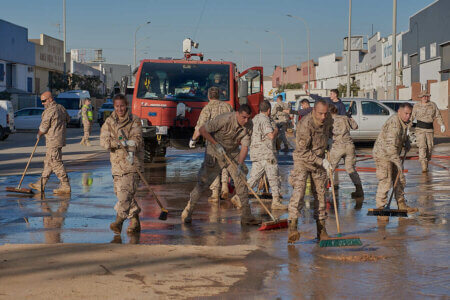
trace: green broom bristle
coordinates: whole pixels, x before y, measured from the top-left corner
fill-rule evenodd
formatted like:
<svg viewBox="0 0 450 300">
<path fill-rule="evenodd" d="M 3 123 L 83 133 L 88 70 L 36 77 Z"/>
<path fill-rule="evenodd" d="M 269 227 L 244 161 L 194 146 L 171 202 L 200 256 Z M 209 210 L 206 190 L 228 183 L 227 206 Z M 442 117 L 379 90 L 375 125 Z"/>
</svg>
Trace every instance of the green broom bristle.
<svg viewBox="0 0 450 300">
<path fill-rule="evenodd" d="M 322 247 L 336 247 L 355 246 L 361 246 L 362 244 L 361 240 L 358 238 L 343 238 L 341 239 L 325 239 L 320 241 L 319 246 Z"/>
</svg>

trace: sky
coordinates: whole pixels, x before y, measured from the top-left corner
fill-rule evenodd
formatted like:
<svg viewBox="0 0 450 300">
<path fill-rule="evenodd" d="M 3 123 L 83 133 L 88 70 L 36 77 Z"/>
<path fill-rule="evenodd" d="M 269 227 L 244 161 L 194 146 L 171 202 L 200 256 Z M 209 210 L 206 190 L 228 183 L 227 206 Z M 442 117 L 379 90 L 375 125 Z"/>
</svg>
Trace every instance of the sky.
<svg viewBox="0 0 450 300">
<path fill-rule="evenodd" d="M 235 61 L 239 68 L 243 62 L 244 68 L 259 65 L 259 52 L 261 48 L 263 65 L 266 75 L 271 75 L 274 65 L 281 65 L 281 40 L 276 34 L 282 37 L 284 49 L 284 66 L 296 64 L 307 60 L 306 29 L 302 22 L 285 15 L 289 14 L 304 18 L 310 27 L 311 57 L 317 61 L 318 57 L 335 52 L 340 55 L 342 51 L 343 39 L 348 33 L 348 0 L 163 0 L 66 0 L 66 14 L 67 49 L 103 49 L 103 55 L 109 63 L 133 64 L 134 35 L 138 26 L 150 20 L 151 23 L 140 28 L 137 33 L 137 59 L 165 57 L 182 58 L 182 39 L 189 37 L 200 44 L 198 51 L 205 53 L 205 59 Z M 0 13 L 0 19 L 28 28 L 29 38 L 38 38 L 41 33 L 62 39 L 62 15 L 63 0 L 16 0 L 4 2 Z M 352 35 L 370 36 L 379 30 L 384 38 L 392 33 L 392 0 L 352 0 Z M 397 0 L 397 31 L 407 31 L 409 27 L 409 17 L 435 1 L 433 0 Z M 268 30 L 277 34 L 264 32 Z"/>
</svg>

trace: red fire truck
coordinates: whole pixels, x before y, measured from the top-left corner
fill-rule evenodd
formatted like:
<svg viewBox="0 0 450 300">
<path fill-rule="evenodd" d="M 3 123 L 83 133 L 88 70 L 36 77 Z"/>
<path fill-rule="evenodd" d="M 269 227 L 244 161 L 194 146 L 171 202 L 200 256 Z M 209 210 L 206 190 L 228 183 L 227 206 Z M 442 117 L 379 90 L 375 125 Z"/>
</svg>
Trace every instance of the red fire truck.
<svg viewBox="0 0 450 300">
<path fill-rule="evenodd" d="M 263 99 L 263 67 L 253 67 L 239 73 L 234 62 L 203 60 L 202 53 L 190 53 L 193 45 L 196 49 L 198 44 L 189 39 L 184 39 L 183 44 L 184 59 L 151 59 L 142 61 L 137 71 L 132 104 L 132 113 L 141 118 L 145 145 L 145 161 L 150 162 L 156 157 L 165 156 L 167 146 L 182 149 L 188 149 L 188 144 L 202 108 L 208 103 L 207 92 L 209 87 L 216 86 L 220 89 L 220 100 L 227 102 L 236 110 L 240 104 L 249 104 L 253 110 L 253 115 L 257 113 L 259 104 Z M 193 57 L 199 57 L 195 61 Z"/>
</svg>

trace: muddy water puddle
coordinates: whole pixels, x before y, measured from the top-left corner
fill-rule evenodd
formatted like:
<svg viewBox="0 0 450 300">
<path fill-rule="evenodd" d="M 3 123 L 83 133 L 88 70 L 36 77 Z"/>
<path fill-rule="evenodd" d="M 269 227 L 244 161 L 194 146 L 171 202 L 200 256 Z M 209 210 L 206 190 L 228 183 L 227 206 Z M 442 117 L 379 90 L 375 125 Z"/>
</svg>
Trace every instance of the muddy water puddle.
<svg viewBox="0 0 450 300">
<path fill-rule="evenodd" d="M 435 166 L 430 166 L 431 172 L 422 175 L 418 161 L 406 161 L 407 177 L 406 197 L 408 204 L 419 208 L 419 212 L 408 218 L 391 218 L 389 223 L 377 223 L 376 218 L 366 216 L 368 208 L 374 208 L 377 183 L 375 172 L 360 172 L 365 194 L 365 199 L 351 199 L 350 194 L 354 189 L 346 172 L 338 172 L 340 187 L 337 192 L 338 210 L 344 235 L 359 236 L 364 244 L 359 247 L 331 248 L 320 248 L 315 238 L 316 231 L 313 216 L 313 203 L 310 193 L 305 199 L 305 209 L 300 220 L 301 239 L 296 245 L 287 247 L 287 230 L 260 232 L 254 227 L 241 228 L 238 210 L 234 209 L 229 200 L 214 204 L 207 202 L 208 195 L 204 195 L 195 213 L 192 225 L 181 224 L 180 215 L 196 182 L 196 175 L 203 157 L 202 152 L 170 151 L 166 159 L 146 166 L 145 175 L 155 192 L 169 210 L 168 221 L 158 221 L 160 211 L 152 196 L 148 193 L 143 185 L 139 187 L 137 199 L 142 209 L 141 219 L 143 232 L 138 236 L 129 236 L 124 232 L 120 238 L 114 237 L 109 228 L 109 223 L 114 220 L 115 213 L 113 209 L 116 199 L 113 190 L 109 161 L 87 168 L 77 167 L 69 174 L 72 187 L 72 197 L 53 196 L 50 191 L 58 185 L 54 176 L 48 185 L 45 199 L 9 194 L 4 191 L 5 186 L 15 186 L 20 178 L 16 176 L 0 177 L 0 244 L 11 243 L 130 243 L 153 244 L 226 245 L 250 244 L 259 246 L 264 253 L 277 260 L 277 269 L 249 269 L 248 281 L 260 271 L 264 274 L 264 285 L 248 290 L 243 286 L 237 286 L 224 296 L 249 295 L 270 298 L 294 299 L 309 298 L 378 298 L 389 297 L 412 298 L 445 297 L 449 295 L 450 277 L 448 247 L 450 241 L 448 224 L 450 196 L 450 176 L 448 170 Z M 289 199 L 291 190 L 287 179 L 293 162 L 291 154 L 281 154 L 279 158 L 282 187 L 285 201 Z M 336 235 L 333 207 L 330 193 L 327 205 L 328 215 L 327 228 L 330 235 Z M 258 202 L 252 201 L 253 212 L 268 220 Z M 358 162 L 360 167 L 374 167 L 372 159 Z M 38 176 L 26 176 L 23 187 L 36 180 Z M 450 168 L 449 160 L 436 160 L 440 164 Z M 278 213 L 275 217 L 286 218 L 287 213 Z"/>
</svg>

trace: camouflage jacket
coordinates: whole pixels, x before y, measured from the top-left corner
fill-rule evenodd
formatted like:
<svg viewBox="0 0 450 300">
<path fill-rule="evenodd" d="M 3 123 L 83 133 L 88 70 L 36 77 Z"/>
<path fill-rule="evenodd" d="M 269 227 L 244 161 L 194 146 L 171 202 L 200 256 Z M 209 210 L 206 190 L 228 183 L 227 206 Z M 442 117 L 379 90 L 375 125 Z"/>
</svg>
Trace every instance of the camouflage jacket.
<svg viewBox="0 0 450 300">
<path fill-rule="evenodd" d="M 287 113 L 282 110 L 289 110 L 289 105 L 285 102 L 278 103 L 278 101 L 273 107 L 273 109 L 271 113 L 272 117 L 275 121 L 277 123 L 287 123 L 290 121 L 290 117 L 288 113 Z"/>
<path fill-rule="evenodd" d="M 354 130 L 358 129 L 358 125 L 355 120 L 344 115 L 337 115 L 333 116 L 333 145 L 346 144 L 354 143 L 350 135 L 350 130 Z"/>
<path fill-rule="evenodd" d="M 233 111 L 231 105 L 226 102 L 225 102 L 218 100 L 210 100 L 208 104 L 203 108 L 201 112 L 196 125 L 195 128 L 197 130 L 202 126 L 208 121 L 212 119 L 213 119 L 219 115 L 224 113 Z"/>
<path fill-rule="evenodd" d="M 271 160 L 276 160 L 276 150 L 274 140 L 267 137 L 267 134 L 271 133 L 275 130 L 276 126 L 275 122 L 265 115 L 259 112 L 252 120 L 253 124 L 253 130 L 251 138 L 250 151 L 250 157 L 252 161 Z"/>
<path fill-rule="evenodd" d="M 45 134 L 47 148 L 60 148 L 66 146 L 66 124 L 70 121 L 70 117 L 67 112 L 65 108 L 61 105 L 54 102 L 49 103 L 42 114 L 42 119 L 38 130 Z"/>
<path fill-rule="evenodd" d="M 374 159 L 382 160 L 386 160 L 391 162 L 397 165 L 397 167 L 401 167 L 400 153 L 401 153 L 403 146 L 407 141 L 408 138 L 407 135 L 409 124 L 404 123 L 399 117 L 397 113 L 388 119 L 382 127 L 381 131 L 378 136 L 373 149 L 373 153 Z"/>
<path fill-rule="evenodd" d="M 314 171 L 321 165 L 324 158 L 328 143 L 328 139 L 332 137 L 332 132 L 333 128 L 331 115 L 326 118 L 323 124 L 321 124 L 315 120 L 313 114 L 309 114 L 304 117 L 301 120 L 297 125 L 296 140 L 296 148 L 293 154 L 294 162 L 300 165 L 310 171 Z"/>
<path fill-rule="evenodd" d="M 437 106 L 434 102 L 429 101 L 425 105 L 420 102 L 415 104 L 413 108 L 411 119 L 412 121 L 415 120 L 427 123 L 433 123 L 435 119 L 439 125 L 444 125 L 444 123 L 440 112 Z M 433 128 L 429 129 L 420 128 L 416 127 L 416 129 L 422 130 L 424 131 L 433 132 Z"/>
<path fill-rule="evenodd" d="M 112 170 L 112 175 L 122 175 L 132 173 L 136 173 L 135 168 L 136 167 L 142 171 L 143 163 L 143 149 L 142 126 L 139 118 L 128 113 L 123 120 L 120 120 L 114 111 L 106 120 L 101 129 L 100 138 L 100 145 L 105 149 L 110 150 L 110 158 Z M 125 140 L 132 140 L 136 142 L 136 148 L 134 156 L 134 162 L 132 166 L 127 159 L 128 153 L 118 146 L 118 137 L 123 136 Z"/>
<path fill-rule="evenodd" d="M 239 151 L 239 145 L 250 147 L 251 136 L 253 129 L 253 125 L 251 119 L 245 126 L 241 126 L 237 121 L 236 112 L 228 112 L 220 115 L 212 120 L 208 121 L 205 125 L 205 129 L 210 133 L 217 142 L 223 146 L 227 153 L 234 157 Z M 206 154 L 210 154 L 216 157 L 215 149 L 213 145 L 208 144 L 206 150 Z"/>
</svg>

